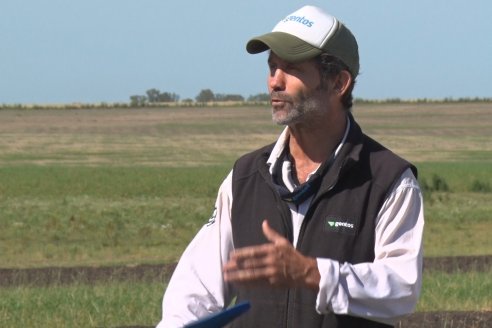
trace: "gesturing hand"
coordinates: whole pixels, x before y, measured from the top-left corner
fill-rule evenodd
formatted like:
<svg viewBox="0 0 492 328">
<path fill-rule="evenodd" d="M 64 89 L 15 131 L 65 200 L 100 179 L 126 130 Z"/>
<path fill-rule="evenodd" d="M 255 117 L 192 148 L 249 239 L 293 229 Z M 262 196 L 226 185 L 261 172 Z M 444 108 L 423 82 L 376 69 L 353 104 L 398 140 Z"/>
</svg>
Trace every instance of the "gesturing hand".
<svg viewBox="0 0 492 328">
<path fill-rule="evenodd" d="M 280 235 L 268 225 L 266 219 L 262 224 L 262 229 L 265 236 L 269 242 L 263 245 L 240 248 L 231 253 L 230 260 L 223 268 L 225 281 L 238 284 L 248 284 L 256 285 L 267 284 L 272 286 L 285 287 L 292 287 L 303 286 L 317 290 L 320 278 L 316 260 L 312 258 L 304 256 L 293 247 L 288 240 Z"/>
</svg>

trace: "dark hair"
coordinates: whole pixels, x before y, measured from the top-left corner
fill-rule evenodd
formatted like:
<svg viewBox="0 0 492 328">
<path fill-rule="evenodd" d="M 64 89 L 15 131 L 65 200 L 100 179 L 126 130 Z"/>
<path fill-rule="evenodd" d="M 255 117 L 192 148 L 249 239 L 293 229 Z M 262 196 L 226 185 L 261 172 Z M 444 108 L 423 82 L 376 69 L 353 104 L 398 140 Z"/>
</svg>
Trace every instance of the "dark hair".
<svg viewBox="0 0 492 328">
<path fill-rule="evenodd" d="M 352 78 L 351 84 L 345 93 L 342 98 L 342 103 L 345 109 L 349 111 L 353 105 L 353 99 L 352 92 L 356 83 L 355 78 L 351 72 L 346 64 L 338 58 L 330 55 L 326 53 L 323 53 L 316 58 L 318 63 L 322 80 L 322 85 L 324 85 L 324 82 L 338 75 L 341 71 L 346 70 L 351 74 Z"/>
</svg>

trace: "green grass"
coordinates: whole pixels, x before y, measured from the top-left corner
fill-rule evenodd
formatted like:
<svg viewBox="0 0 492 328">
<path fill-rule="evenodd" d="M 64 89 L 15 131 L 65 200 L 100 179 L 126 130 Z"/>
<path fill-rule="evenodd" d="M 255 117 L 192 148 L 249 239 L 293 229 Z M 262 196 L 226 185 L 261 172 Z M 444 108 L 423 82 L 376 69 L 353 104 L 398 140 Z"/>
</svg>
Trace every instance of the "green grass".
<svg viewBox="0 0 492 328">
<path fill-rule="evenodd" d="M 490 296 L 492 293 L 492 270 L 487 272 L 446 273 L 444 272 L 424 272 L 424 277 L 421 297 L 417 307 L 417 311 L 492 311 L 492 300 Z"/>
<path fill-rule="evenodd" d="M 0 168 L 0 256 L 3 267 L 28 267 L 58 265 L 148 263 L 176 261 L 186 245 L 211 214 L 218 186 L 229 170 L 229 166 L 211 166 L 178 168 L 146 167 L 96 167 L 20 165 Z M 449 186 L 448 192 L 426 190 L 425 205 L 426 228 L 424 238 L 425 256 L 492 254 L 488 233 L 492 227 L 492 192 L 469 192 L 472 182 L 478 179 L 485 182 L 490 174 L 483 164 L 433 163 L 419 165 L 422 180 L 431 181 L 433 174 L 440 174 Z"/>
<path fill-rule="evenodd" d="M 0 321 L 3 327 L 111 327 L 138 325 L 143 326 L 155 326 L 161 317 L 161 302 L 165 284 L 157 282 L 152 283 L 132 282 L 110 282 L 92 286 L 80 284 L 68 286 L 36 287 L 31 286 L 4 288 L 0 289 Z M 492 311 L 492 301 L 489 297 L 492 293 L 492 272 L 453 273 L 431 272 L 425 273 L 421 297 L 416 311 Z"/>
<path fill-rule="evenodd" d="M 184 168 L 124 167 L 50 167 L 29 166 L 23 167 L 0 168 L 0 180 L 4 182 L 0 188 L 0 211 L 2 219 L 0 223 L 0 255 L 3 267 L 16 267 L 62 265 L 135 263 L 168 262 L 176 261 L 186 244 L 211 215 L 218 185 L 228 172 L 229 168 L 221 167 Z"/>
<path fill-rule="evenodd" d="M 25 267 L 159 263 L 176 261 L 190 240 L 210 216 L 218 187 L 239 155 L 275 140 L 281 128 L 271 125 L 268 108 L 185 108 L 173 109 L 36 111 L 1 110 L 0 116 L 0 267 Z M 469 255 L 492 254 L 489 232 L 492 228 L 492 172 L 492 109 L 490 104 L 364 105 L 354 109 L 355 116 L 367 133 L 417 165 L 424 190 L 426 223 L 424 235 L 425 256 Z M 53 286 L 46 288 L 32 286 L 0 288 L 0 322 L 2 327 L 110 327 L 140 325 L 154 326 L 160 319 L 160 306 L 165 283 L 110 282 L 93 285 Z M 467 310 L 472 311 L 491 310 L 492 272 L 452 273 L 426 272 L 418 311 Z"/>
<path fill-rule="evenodd" d="M 492 192 L 485 190 L 479 193 L 474 186 L 477 182 L 484 186 L 490 185 L 492 181 L 492 174 L 489 163 L 471 162 L 448 162 L 433 163 L 418 163 L 420 184 L 424 187 L 424 198 L 426 225 L 424 235 L 424 247 L 426 256 L 455 256 L 492 254 L 492 243 L 490 243 L 488 233 L 492 227 Z"/>
<path fill-rule="evenodd" d="M 432 184 L 432 179 L 435 175 L 446 181 L 451 192 L 458 193 L 473 191 L 472 188 L 475 181 L 479 181 L 488 184 L 492 183 L 491 163 L 487 162 L 482 162 L 477 159 L 474 161 L 471 159 L 465 162 L 460 161 L 444 162 L 429 162 L 417 163 L 417 167 L 419 171 L 419 180 L 428 184 Z"/>
<path fill-rule="evenodd" d="M 175 261 L 196 232 L 207 220 L 211 213 L 219 184 L 239 155 L 275 140 L 281 128 L 271 124 L 268 108 L 194 108 L 119 110 L 31 110 L 0 110 L 0 262 L 2 267 L 28 267 L 62 265 L 102 265 Z M 492 111 L 489 104 L 439 104 L 417 105 L 404 104 L 400 105 L 363 105 L 354 109 L 355 115 L 366 132 L 419 166 L 420 182 L 424 186 L 426 224 L 424 240 L 426 256 L 492 254 L 492 246 L 486 233 L 492 229 L 492 174 L 489 168 L 492 163 Z"/>
<path fill-rule="evenodd" d="M 216 196 L 217 186 L 228 173 L 231 165 L 194 167 L 158 167 L 134 166 L 130 167 L 108 166 L 98 166 L 94 167 L 50 165 L 51 166 L 19 165 L 18 166 L 0 167 L 0 196 L 6 198 L 17 198 L 62 199 L 66 196 L 87 196 L 97 198 L 156 197 L 204 197 L 208 198 Z"/>
<path fill-rule="evenodd" d="M 161 314 L 160 304 L 165 286 L 164 283 L 111 282 L 92 286 L 86 285 L 58 286 L 48 288 L 44 287 L 17 287 L 0 289 L 0 321 L 2 327 L 55 327 L 107 327 L 130 326 L 134 325 L 155 326 L 159 321 Z"/>
</svg>

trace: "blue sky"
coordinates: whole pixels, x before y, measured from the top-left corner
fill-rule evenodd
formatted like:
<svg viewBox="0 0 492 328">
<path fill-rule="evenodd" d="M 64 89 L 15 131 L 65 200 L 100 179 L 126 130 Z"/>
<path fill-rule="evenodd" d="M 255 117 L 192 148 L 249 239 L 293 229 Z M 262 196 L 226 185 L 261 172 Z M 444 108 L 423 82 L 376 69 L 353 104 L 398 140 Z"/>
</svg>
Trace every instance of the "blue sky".
<svg viewBox="0 0 492 328">
<path fill-rule="evenodd" d="M 398 98 L 406 99 L 429 98 L 492 97 L 492 88 L 489 81 L 492 74 L 492 19 L 492 0 L 416 0 L 410 1 L 388 0 L 277 1 L 251 0 L 246 1 L 212 0 L 0 0 L 0 103 L 18 103 L 127 102 L 130 95 L 143 94 L 151 88 L 178 94 L 181 98 L 193 98 L 203 89 L 210 88 L 213 92 L 241 94 L 245 97 L 266 91 L 266 55 L 247 55 L 244 45 L 249 38 L 271 30 L 278 20 L 306 4 L 318 5 L 344 22 L 352 31 L 358 40 L 361 59 L 361 71 L 355 91 L 355 97 L 373 99 Z"/>
</svg>

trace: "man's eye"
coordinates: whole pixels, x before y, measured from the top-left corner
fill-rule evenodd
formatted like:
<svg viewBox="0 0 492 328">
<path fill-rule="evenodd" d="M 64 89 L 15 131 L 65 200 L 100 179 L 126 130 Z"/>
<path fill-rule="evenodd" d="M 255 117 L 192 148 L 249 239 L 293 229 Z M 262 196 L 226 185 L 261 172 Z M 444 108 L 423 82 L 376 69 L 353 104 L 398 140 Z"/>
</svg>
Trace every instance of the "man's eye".
<svg viewBox="0 0 492 328">
<path fill-rule="evenodd" d="M 289 64 L 286 66 L 286 70 L 289 71 L 294 71 L 298 70 L 298 66 L 294 64 Z"/>
</svg>

